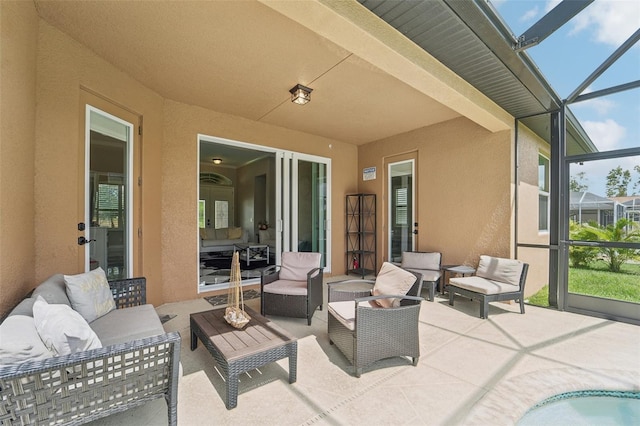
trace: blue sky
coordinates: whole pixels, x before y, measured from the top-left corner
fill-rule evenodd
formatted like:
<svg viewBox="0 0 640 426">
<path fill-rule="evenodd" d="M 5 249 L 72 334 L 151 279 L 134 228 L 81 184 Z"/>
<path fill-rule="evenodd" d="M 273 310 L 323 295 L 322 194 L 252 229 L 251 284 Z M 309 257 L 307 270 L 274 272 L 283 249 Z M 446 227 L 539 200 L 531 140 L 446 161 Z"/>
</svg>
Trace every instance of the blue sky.
<svg viewBox="0 0 640 426">
<path fill-rule="evenodd" d="M 574 18 L 538 45 L 527 49 L 527 53 L 534 61 L 559 96 L 563 99 L 567 97 L 626 40 L 640 27 L 640 0 L 596 0 Z M 640 146 L 640 88 L 609 96 L 573 104 L 570 108 L 600 151 L 636 147 Z M 516 36 L 520 35 L 558 4 L 560 0 L 490 0 Z M 624 83 L 640 80 L 640 42 L 628 51 L 584 92 L 599 90 Z M 607 172 L 618 165 L 631 171 L 635 183 L 640 176 L 632 170 L 634 165 L 640 164 L 640 157 L 590 163 L 580 168 L 572 168 L 572 172 L 585 171 L 588 177 L 585 183 L 589 186 L 589 191 L 604 195 L 605 179 Z M 628 189 L 633 193 L 633 185 Z M 640 194 L 638 187 L 635 193 Z"/>
</svg>

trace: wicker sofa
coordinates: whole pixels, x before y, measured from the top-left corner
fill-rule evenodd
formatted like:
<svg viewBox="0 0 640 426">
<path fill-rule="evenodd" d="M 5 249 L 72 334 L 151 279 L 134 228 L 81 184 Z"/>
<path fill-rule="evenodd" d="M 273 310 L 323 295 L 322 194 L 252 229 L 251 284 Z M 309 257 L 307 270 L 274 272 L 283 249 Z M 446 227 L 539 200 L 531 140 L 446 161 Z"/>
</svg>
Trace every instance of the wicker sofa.
<svg viewBox="0 0 640 426">
<path fill-rule="evenodd" d="M 0 370 L 0 425 L 50 424 L 81 424 L 138 406 L 156 398 L 165 398 L 168 409 L 168 424 L 177 425 L 177 393 L 181 337 L 177 332 L 165 333 L 154 307 L 146 303 L 146 278 L 135 278 L 108 282 L 116 308 L 87 324 L 100 340 L 101 347 L 60 355 L 47 356 L 31 354 L 32 358 L 25 361 L 4 363 L 10 358 L 4 357 Z M 0 327 L 19 320 L 28 325 L 36 303 L 46 303 L 56 309 L 62 308 L 61 304 L 71 305 L 66 293 L 64 276 L 54 275 L 36 288 L 30 297 L 23 299 L 6 317 Z M 22 344 L 22 353 L 32 351 L 36 345 L 28 346 L 20 342 L 22 336 L 12 338 L 14 346 Z M 0 346 L 6 346 L 9 333 L 6 326 Z M 6 355 L 6 348 L 2 348 L 1 354 Z M 19 332 L 25 334 L 24 325 Z"/>
</svg>

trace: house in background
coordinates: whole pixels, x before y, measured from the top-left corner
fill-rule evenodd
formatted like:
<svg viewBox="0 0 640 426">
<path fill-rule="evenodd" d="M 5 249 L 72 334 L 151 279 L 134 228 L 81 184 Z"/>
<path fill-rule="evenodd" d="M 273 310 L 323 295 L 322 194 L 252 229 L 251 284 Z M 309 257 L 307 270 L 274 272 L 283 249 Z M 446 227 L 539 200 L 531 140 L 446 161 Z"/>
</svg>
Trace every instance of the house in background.
<svg viewBox="0 0 640 426">
<path fill-rule="evenodd" d="M 570 195 L 570 219 L 578 223 L 584 224 L 592 222 L 604 227 L 615 223 L 620 219 L 625 217 L 626 206 L 615 199 L 604 197 L 588 192 L 578 192 L 572 191 Z"/>
<path fill-rule="evenodd" d="M 620 203 L 624 206 L 625 210 L 625 218 L 633 222 L 637 222 L 640 227 L 640 196 L 629 196 L 625 197 L 612 197 L 611 199 L 616 201 Z"/>
<path fill-rule="evenodd" d="M 377 194 L 377 264 L 393 257 L 391 240 L 404 241 L 399 250 L 442 251 L 444 264 L 475 264 L 480 254 L 519 258 L 531 264 L 526 292 L 530 295 L 549 282 L 549 194 L 553 193 L 550 164 L 555 148 L 549 122 L 562 104 L 526 54 L 513 52 L 505 25 L 481 2 L 314 1 L 296 2 L 104 2 L 36 1 L 1 1 L 1 132 L 0 313 L 6 312 L 36 284 L 54 273 L 78 273 L 90 268 L 90 250 L 85 246 L 93 198 L 90 191 L 92 137 L 110 136 L 121 147 L 122 195 L 123 220 L 112 223 L 123 231 L 123 268 L 128 276 L 146 275 L 149 303 L 158 304 L 199 297 L 199 240 L 200 172 L 212 173 L 211 158 L 201 158 L 200 143 L 264 152 L 273 158 L 273 183 L 259 180 L 265 171 L 229 169 L 235 207 L 228 223 L 239 224 L 252 235 L 265 214 L 277 229 L 278 250 L 296 250 L 304 232 L 310 244 L 324 244 L 327 274 L 339 275 L 345 272 L 345 195 L 362 192 Z M 566 153 L 581 154 L 596 150 L 568 110 L 566 124 Z M 290 89 L 299 83 L 314 89 L 306 106 L 291 102 Z M 390 218 L 396 207 L 406 212 L 401 238 L 391 233 Z M 391 177 L 405 186 L 402 200 L 391 196 Z M 270 198 L 256 202 L 256 190 L 241 192 L 247 184 Z M 416 25 L 415 31 L 403 31 L 406 25 Z"/>
</svg>

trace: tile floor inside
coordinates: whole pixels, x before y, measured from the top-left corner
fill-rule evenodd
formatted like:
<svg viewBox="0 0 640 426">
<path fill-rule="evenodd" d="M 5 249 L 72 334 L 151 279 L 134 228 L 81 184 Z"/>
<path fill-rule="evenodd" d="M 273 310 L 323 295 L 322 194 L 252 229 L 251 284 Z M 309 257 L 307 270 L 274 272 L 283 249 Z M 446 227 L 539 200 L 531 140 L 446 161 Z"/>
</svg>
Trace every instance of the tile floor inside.
<svg viewBox="0 0 640 426">
<path fill-rule="evenodd" d="M 415 368 L 408 359 L 394 358 L 381 361 L 365 370 L 361 378 L 354 378 L 351 367 L 339 351 L 328 342 L 326 309 L 316 312 L 310 327 L 304 319 L 269 317 L 298 337 L 298 359 L 297 382 L 289 385 L 286 359 L 241 376 L 237 409 L 227 410 L 223 402 L 224 383 L 211 356 L 201 344 L 194 352 L 190 351 L 189 313 L 212 309 L 204 298 L 157 306 L 158 314 L 177 315 L 163 325 L 167 331 L 179 331 L 182 337 L 181 360 L 183 371 L 179 384 L 178 405 L 178 424 L 183 425 L 239 424 L 282 425 L 376 425 L 380 424 L 447 425 L 514 425 L 528 408 L 546 398 L 563 392 L 588 389 L 640 390 L 640 327 L 633 325 L 527 305 L 525 315 L 520 315 L 518 305 L 492 303 L 488 320 L 479 319 L 479 303 L 457 298 L 454 307 L 448 306 L 448 299 L 438 296 L 434 302 L 423 301 L 420 316 L 420 335 L 421 357 Z M 161 425 L 167 423 L 166 402 L 155 400 L 143 406 L 96 421 L 92 425 Z M 260 299 L 251 299 L 246 304 L 259 311 Z M 337 281 L 341 277 L 331 277 L 325 281 Z"/>
</svg>

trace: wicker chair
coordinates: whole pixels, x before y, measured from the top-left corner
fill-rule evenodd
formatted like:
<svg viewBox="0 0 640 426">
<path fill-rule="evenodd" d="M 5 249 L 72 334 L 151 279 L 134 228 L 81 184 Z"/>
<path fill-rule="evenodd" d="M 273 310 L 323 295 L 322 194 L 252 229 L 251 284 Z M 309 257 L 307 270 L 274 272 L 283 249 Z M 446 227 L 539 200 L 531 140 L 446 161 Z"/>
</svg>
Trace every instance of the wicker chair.
<svg viewBox="0 0 640 426">
<path fill-rule="evenodd" d="M 441 264 L 442 254 L 439 252 L 403 252 L 401 261 L 399 265 L 402 268 L 422 275 L 422 285 L 428 289 L 428 301 L 434 301 L 436 287 L 441 280 L 442 271 L 441 270 Z"/>
<path fill-rule="evenodd" d="M 484 319 L 488 318 L 489 312 L 489 302 L 498 301 L 514 300 L 519 301 L 521 314 L 524 314 L 524 289 L 529 264 L 517 260 L 500 258 L 482 255 L 475 276 L 451 278 L 446 288 L 449 293 L 449 305 L 453 306 L 455 293 L 471 299 L 480 301 L 480 317 Z"/>
<path fill-rule="evenodd" d="M 381 359 L 399 356 L 407 356 L 412 358 L 412 365 L 417 365 L 420 354 L 418 323 L 420 307 L 423 298 L 419 297 L 422 286 L 422 280 L 419 274 L 407 271 L 385 262 L 382 267 L 376 281 L 356 279 L 328 283 L 328 331 L 330 343 L 336 346 L 353 365 L 356 377 L 360 377 L 364 368 Z M 387 295 L 371 295 L 373 290 L 380 281 L 383 270 L 390 267 L 397 269 L 411 276 L 410 287 L 406 294 Z M 391 307 L 379 307 L 373 306 L 383 300 L 396 301 Z"/>
<path fill-rule="evenodd" d="M 300 318 L 306 318 L 309 326 L 311 324 L 312 318 L 317 308 L 322 310 L 323 296 L 322 292 L 323 276 L 323 270 L 321 266 L 321 254 L 308 252 L 282 252 L 281 265 L 274 265 L 264 270 L 261 277 L 261 314 Z"/>
</svg>

